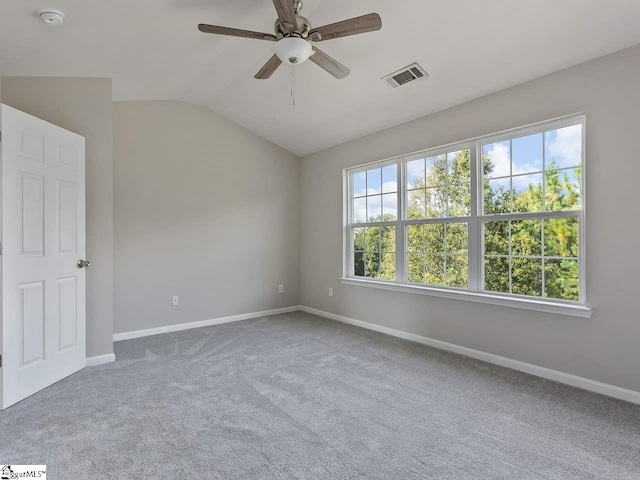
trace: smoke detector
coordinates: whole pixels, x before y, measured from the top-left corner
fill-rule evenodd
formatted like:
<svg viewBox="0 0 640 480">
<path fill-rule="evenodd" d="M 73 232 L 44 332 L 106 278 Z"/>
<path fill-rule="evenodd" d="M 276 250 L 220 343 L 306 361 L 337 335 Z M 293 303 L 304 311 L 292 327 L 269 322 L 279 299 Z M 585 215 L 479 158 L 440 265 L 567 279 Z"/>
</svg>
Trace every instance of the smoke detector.
<svg viewBox="0 0 640 480">
<path fill-rule="evenodd" d="M 39 10 L 38 14 L 41 19 L 49 26 L 58 26 L 62 25 L 65 17 L 65 13 L 57 9 L 49 8 Z"/>
</svg>

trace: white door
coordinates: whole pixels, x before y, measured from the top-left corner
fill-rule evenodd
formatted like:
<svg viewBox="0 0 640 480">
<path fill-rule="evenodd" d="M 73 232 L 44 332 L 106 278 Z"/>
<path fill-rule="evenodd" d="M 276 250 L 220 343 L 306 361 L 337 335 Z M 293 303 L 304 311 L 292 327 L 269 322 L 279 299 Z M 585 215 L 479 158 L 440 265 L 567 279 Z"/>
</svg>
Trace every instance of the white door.
<svg viewBox="0 0 640 480">
<path fill-rule="evenodd" d="M 86 302 L 85 295 L 86 268 L 79 268 L 78 262 L 85 259 L 85 141 L 83 137 L 2 104 L 1 108 L 2 246 L 2 405 L 3 409 L 85 367 L 86 362 L 85 341 Z"/>
</svg>

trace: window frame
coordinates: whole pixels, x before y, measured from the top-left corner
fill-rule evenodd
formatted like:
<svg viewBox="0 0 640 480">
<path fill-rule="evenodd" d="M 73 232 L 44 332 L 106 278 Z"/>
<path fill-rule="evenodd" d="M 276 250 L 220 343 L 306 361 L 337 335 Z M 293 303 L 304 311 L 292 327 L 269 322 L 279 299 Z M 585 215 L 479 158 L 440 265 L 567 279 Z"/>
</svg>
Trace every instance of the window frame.
<svg viewBox="0 0 640 480">
<path fill-rule="evenodd" d="M 369 287 L 435 296 L 589 318 L 593 310 L 587 306 L 586 291 L 586 166 L 586 114 L 579 113 L 448 144 L 357 166 L 343 170 L 344 193 L 343 244 L 343 275 L 340 280 L 343 284 Z M 582 210 L 484 214 L 483 158 L 481 153 L 483 145 L 508 141 L 518 138 L 543 133 L 543 143 L 545 132 L 580 124 L 582 129 L 581 188 Z M 484 225 L 486 221 L 514 221 L 526 219 L 546 220 L 551 218 L 577 218 L 579 223 L 579 255 L 578 259 L 579 277 L 579 301 L 573 301 L 488 291 L 484 289 L 484 267 L 483 262 L 485 254 Z M 408 191 L 406 183 L 407 162 L 454 152 L 468 148 L 470 156 L 471 203 L 469 216 L 416 219 L 407 219 Z M 407 226 L 413 224 L 468 223 L 468 288 L 409 283 L 408 278 L 408 257 Z M 397 221 L 353 223 L 353 175 L 374 168 L 382 168 L 393 164 L 397 165 Z M 352 228 L 364 228 L 373 226 L 396 226 L 396 280 L 386 280 L 354 276 Z M 543 162 L 543 180 L 546 166 Z"/>
</svg>

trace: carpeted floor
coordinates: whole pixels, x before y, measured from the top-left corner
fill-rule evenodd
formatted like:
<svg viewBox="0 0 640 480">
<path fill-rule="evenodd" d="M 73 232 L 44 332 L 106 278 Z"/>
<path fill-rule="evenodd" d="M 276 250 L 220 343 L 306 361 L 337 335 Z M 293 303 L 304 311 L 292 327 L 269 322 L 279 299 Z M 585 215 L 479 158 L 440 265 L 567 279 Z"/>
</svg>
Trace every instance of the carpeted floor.
<svg viewBox="0 0 640 480">
<path fill-rule="evenodd" d="M 0 463 L 48 464 L 48 479 L 292 479 L 555 479 L 640 479 L 640 407 L 416 344 L 301 313 L 290 314 L 115 343 L 116 363 L 87 369 L 0 413 Z"/>
</svg>

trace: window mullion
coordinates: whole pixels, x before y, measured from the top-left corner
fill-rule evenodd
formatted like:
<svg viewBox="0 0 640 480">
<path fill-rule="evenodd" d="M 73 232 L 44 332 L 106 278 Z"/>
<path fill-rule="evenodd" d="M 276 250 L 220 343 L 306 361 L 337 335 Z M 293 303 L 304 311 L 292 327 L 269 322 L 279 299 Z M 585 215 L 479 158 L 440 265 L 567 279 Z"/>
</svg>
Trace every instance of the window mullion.
<svg viewBox="0 0 640 480">
<path fill-rule="evenodd" d="M 404 159 L 399 159 L 397 165 L 397 206 L 396 239 L 396 282 L 401 283 L 406 283 L 406 277 L 405 269 L 406 261 L 406 248 L 404 219 L 406 214 L 406 207 L 405 202 L 406 196 L 405 191 L 406 187 L 405 172 L 405 164 Z"/>
<path fill-rule="evenodd" d="M 468 226 L 469 232 L 469 247 L 468 256 L 469 272 L 468 286 L 470 291 L 478 292 L 480 288 L 481 254 L 481 226 L 478 220 L 480 206 L 479 203 L 482 179 L 479 168 L 480 162 L 478 153 L 479 149 L 477 143 L 469 146 L 470 150 L 471 196 L 471 215 Z"/>
<path fill-rule="evenodd" d="M 343 273 L 349 277 L 354 275 L 354 259 L 352 235 L 353 209 L 353 186 L 352 188 L 353 179 L 352 174 L 345 174 L 343 177 L 343 182 L 346 182 L 346 207 L 343 211 L 343 224 L 345 225 L 343 231 L 343 246 L 345 254 L 343 256 Z"/>
</svg>

